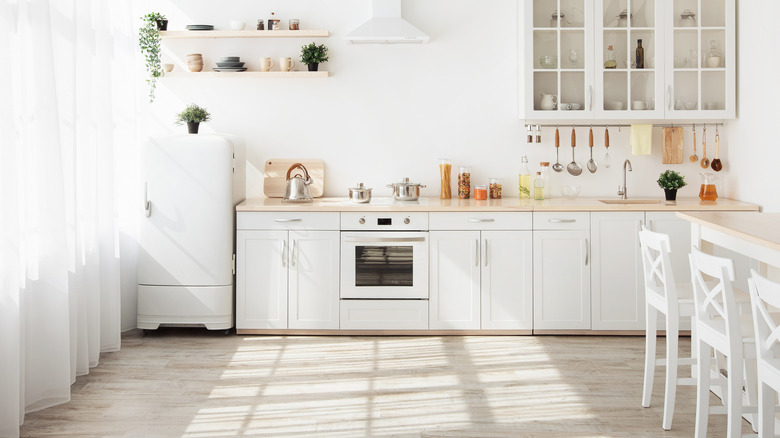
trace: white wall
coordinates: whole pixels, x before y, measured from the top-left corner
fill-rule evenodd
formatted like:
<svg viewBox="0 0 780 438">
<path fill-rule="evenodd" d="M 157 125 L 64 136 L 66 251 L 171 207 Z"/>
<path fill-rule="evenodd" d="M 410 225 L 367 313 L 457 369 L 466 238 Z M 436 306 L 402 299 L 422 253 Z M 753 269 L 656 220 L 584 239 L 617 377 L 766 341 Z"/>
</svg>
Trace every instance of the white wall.
<svg viewBox="0 0 780 438">
<path fill-rule="evenodd" d="M 374 197 L 391 196 L 385 185 L 406 177 L 428 185 L 422 196 L 439 196 L 438 158 L 445 157 L 472 166 L 472 183 L 486 182 L 488 177 L 504 177 L 504 196 L 517 196 L 517 175 L 522 155 L 528 155 L 534 171 L 541 160 L 554 162 L 553 129 L 543 130 L 543 144 L 526 145 L 524 126 L 518 117 L 517 2 L 509 0 L 403 0 L 404 17 L 432 37 L 427 45 L 348 45 L 342 37 L 370 17 L 370 0 L 287 0 L 279 3 L 266 0 L 160 0 L 147 2 L 148 11 L 159 11 L 169 16 L 169 30 L 182 30 L 186 24 L 205 23 L 226 29 L 231 20 L 243 20 L 251 27 L 273 9 L 285 24 L 288 18 L 300 18 L 302 28 L 329 29 L 332 37 L 313 39 L 328 46 L 331 60 L 320 67 L 332 73 L 326 79 L 165 78 L 159 83 L 157 101 L 145 107 L 149 114 L 143 128 L 152 137 L 185 132 L 186 127 L 173 125 L 174 115 L 191 101 L 209 109 L 214 120 L 200 129 L 241 135 L 247 142 L 248 196 L 262 196 L 262 170 L 265 159 L 293 157 L 322 158 L 326 165 L 325 196 L 342 196 L 359 181 L 374 189 Z M 699 186 L 698 165 L 661 165 L 660 130 L 656 128 L 653 155 L 631 157 L 626 127 L 610 130 L 612 167 L 604 168 L 603 128 L 596 129 L 595 158 L 600 167 L 594 175 L 585 170 L 580 177 L 553 173 L 553 185 L 581 184 L 583 196 L 614 197 L 622 178 L 622 161 L 630 157 L 634 171 L 628 175 L 629 196 L 663 196 L 655 182 L 660 172 L 669 167 L 684 174 L 689 185 L 680 191 L 679 196 L 697 196 Z M 260 57 L 299 56 L 301 46 L 311 39 L 194 39 L 165 42 L 164 62 L 175 62 L 177 71 L 185 70 L 187 53 L 202 53 L 208 70 L 220 56 L 239 55 L 255 71 Z M 571 162 L 570 128 L 561 127 L 561 163 Z M 577 161 L 584 167 L 587 160 L 587 129 L 578 129 Z M 729 138 L 722 130 L 721 154 L 728 156 Z M 686 158 L 692 148 L 689 129 L 685 137 Z M 723 175 L 726 179 L 732 164 L 728 158 Z M 714 147 L 714 130 L 709 130 L 708 142 Z M 125 321 L 134 321 L 134 314 L 127 310 Z M 762 62 L 767 56 L 756 55 Z"/>
</svg>

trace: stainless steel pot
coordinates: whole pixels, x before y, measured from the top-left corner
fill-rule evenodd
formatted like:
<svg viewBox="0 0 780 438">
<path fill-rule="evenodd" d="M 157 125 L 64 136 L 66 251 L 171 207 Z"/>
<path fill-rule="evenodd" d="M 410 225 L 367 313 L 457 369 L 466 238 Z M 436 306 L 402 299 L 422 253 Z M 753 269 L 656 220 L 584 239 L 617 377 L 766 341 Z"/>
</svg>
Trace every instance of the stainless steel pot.
<svg viewBox="0 0 780 438">
<path fill-rule="evenodd" d="M 350 201 L 357 203 L 369 203 L 371 199 L 371 194 L 372 188 L 366 188 L 362 182 L 356 187 L 352 188 L 348 188 Z"/>
<path fill-rule="evenodd" d="M 387 187 L 393 189 L 393 199 L 401 201 L 411 201 L 418 200 L 420 193 L 420 189 L 426 187 L 425 185 L 410 182 L 409 178 L 404 177 L 400 183 L 387 184 Z"/>
<path fill-rule="evenodd" d="M 312 185 L 312 180 L 303 164 L 299 163 L 294 163 L 288 170 L 286 176 L 286 191 L 282 201 L 285 202 L 312 202 L 313 199 L 309 185 Z M 295 175 L 291 177 L 291 174 L 294 169 L 301 169 L 304 175 Z"/>
</svg>

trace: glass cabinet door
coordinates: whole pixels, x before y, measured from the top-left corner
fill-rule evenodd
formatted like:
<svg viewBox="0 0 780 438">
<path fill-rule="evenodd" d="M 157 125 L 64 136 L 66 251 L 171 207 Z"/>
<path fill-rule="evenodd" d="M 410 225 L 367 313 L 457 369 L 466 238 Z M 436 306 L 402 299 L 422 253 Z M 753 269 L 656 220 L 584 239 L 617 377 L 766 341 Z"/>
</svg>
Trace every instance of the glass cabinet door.
<svg viewBox="0 0 780 438">
<path fill-rule="evenodd" d="M 667 58 L 666 74 L 667 78 L 666 115 L 672 118 L 733 118 L 735 114 L 735 59 L 734 0 L 669 0 L 665 12 L 668 32 L 666 48 Z"/>
<path fill-rule="evenodd" d="M 663 102 L 664 60 L 658 54 L 663 52 L 663 0 L 596 0 L 596 116 L 600 118 L 646 119 L 664 118 Z M 641 53 L 638 49 L 641 44 Z"/>
<path fill-rule="evenodd" d="M 530 74 L 521 85 L 526 90 L 524 103 L 525 117 L 535 119 L 572 119 L 593 117 L 592 40 L 592 0 L 532 0 L 532 2 L 521 2 L 521 8 L 526 4 L 525 14 L 526 26 L 525 42 L 526 46 L 524 63 L 519 67 Z"/>
</svg>

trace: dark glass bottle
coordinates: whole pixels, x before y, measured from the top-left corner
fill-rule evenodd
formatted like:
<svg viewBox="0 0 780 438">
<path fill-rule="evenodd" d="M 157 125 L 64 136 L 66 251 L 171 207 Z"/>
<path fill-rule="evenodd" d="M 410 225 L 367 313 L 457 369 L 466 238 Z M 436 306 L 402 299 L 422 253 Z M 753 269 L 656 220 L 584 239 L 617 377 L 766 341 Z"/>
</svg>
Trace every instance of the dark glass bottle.
<svg viewBox="0 0 780 438">
<path fill-rule="evenodd" d="M 644 50 L 642 46 L 642 39 L 638 39 L 637 41 L 636 56 L 635 64 L 637 69 L 641 69 L 645 68 L 644 65 Z"/>
</svg>

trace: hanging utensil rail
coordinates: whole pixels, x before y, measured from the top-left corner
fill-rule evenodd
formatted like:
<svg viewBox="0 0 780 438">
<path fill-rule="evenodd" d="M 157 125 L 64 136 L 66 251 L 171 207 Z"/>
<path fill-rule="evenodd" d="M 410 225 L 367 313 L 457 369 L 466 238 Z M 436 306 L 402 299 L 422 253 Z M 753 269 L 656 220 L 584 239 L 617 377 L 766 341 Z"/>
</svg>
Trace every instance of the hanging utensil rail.
<svg viewBox="0 0 780 438">
<path fill-rule="evenodd" d="M 578 128 L 589 128 L 593 127 L 604 128 L 615 128 L 622 129 L 623 127 L 630 128 L 631 124 L 626 124 L 622 123 L 616 124 L 609 123 L 589 124 L 585 123 L 581 124 L 575 124 L 565 122 L 561 123 L 541 124 L 524 124 L 527 128 L 528 126 L 544 128 L 555 128 L 560 126 Z M 706 123 L 702 122 L 698 122 L 696 123 L 684 123 L 662 124 L 653 124 L 653 128 L 674 127 L 692 127 L 697 124 L 702 126 Z M 707 122 L 706 125 L 715 126 L 724 126 L 724 122 Z"/>
</svg>

